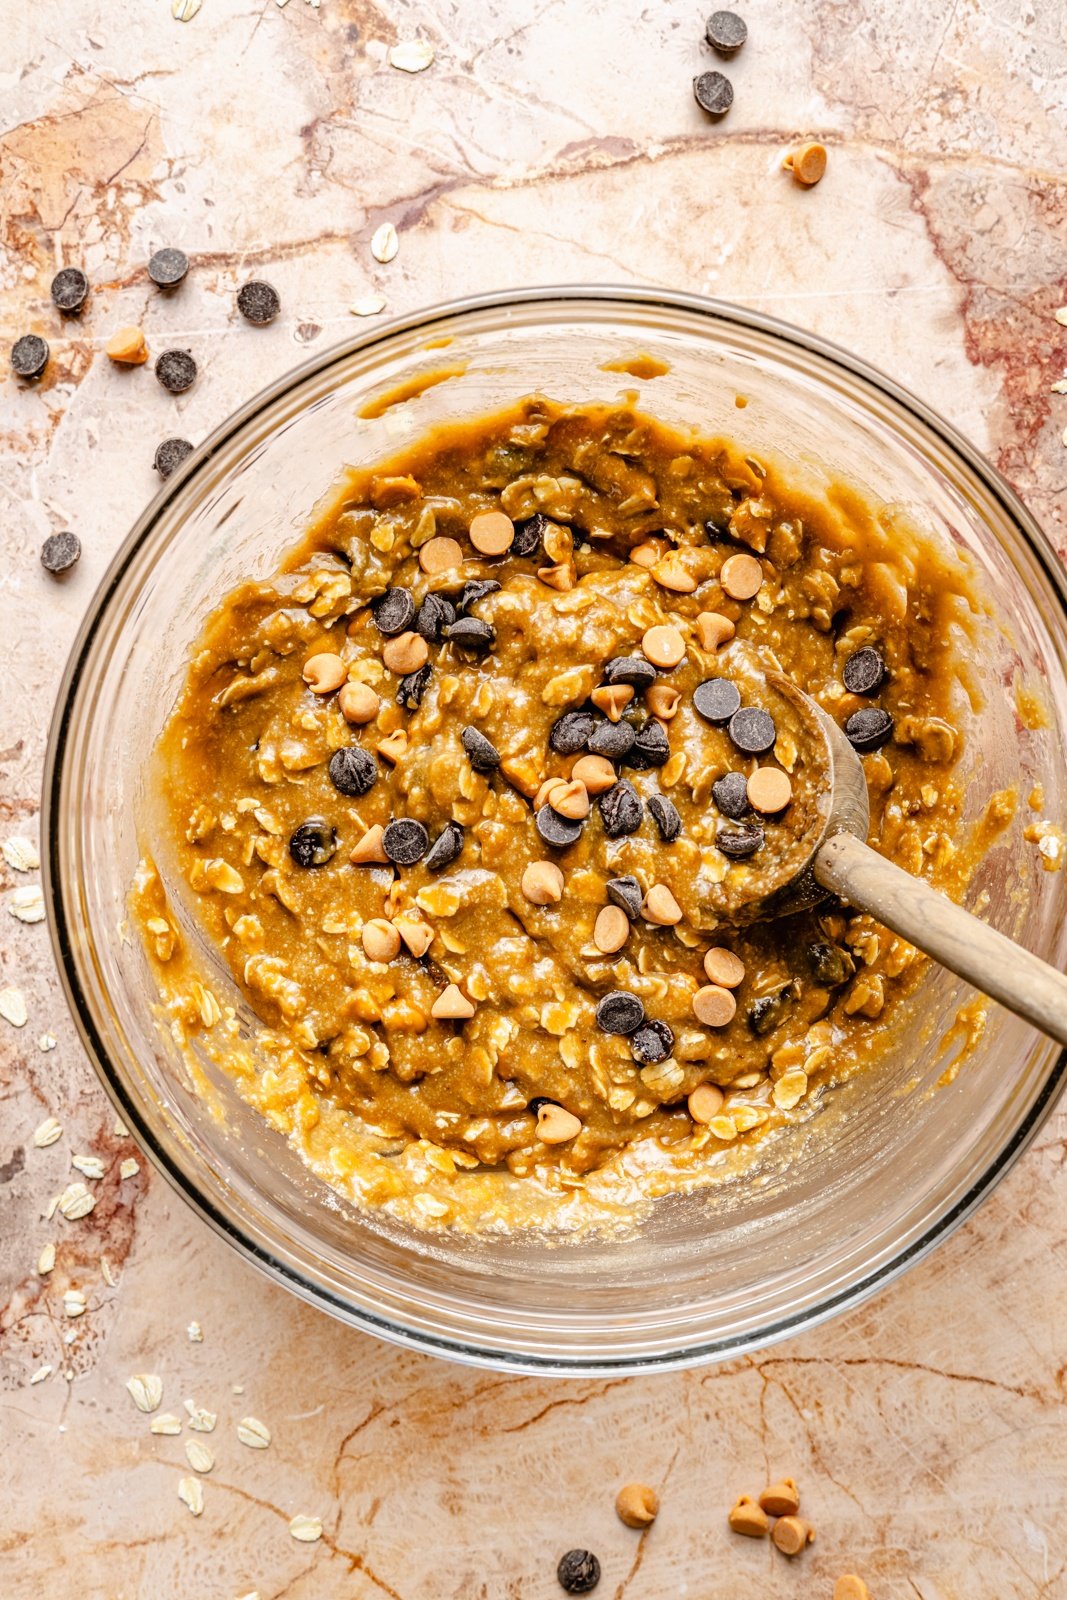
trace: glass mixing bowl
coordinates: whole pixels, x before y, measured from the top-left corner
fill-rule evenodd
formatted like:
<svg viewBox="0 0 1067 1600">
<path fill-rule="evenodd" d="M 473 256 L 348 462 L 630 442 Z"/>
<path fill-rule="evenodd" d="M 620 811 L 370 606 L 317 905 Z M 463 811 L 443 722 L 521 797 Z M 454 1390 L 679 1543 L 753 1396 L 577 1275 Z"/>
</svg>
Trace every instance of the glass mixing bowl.
<svg viewBox="0 0 1067 1600">
<path fill-rule="evenodd" d="M 610 399 L 629 386 L 658 417 L 777 453 L 798 483 L 817 492 L 843 476 L 886 509 L 974 556 L 1000 624 L 983 623 L 973 666 L 986 703 L 970 725 L 964 758 L 972 818 L 993 790 L 1017 784 L 1023 813 L 1031 784 L 1042 782 L 1049 816 L 1066 815 L 1067 637 L 1063 575 L 1043 534 L 1002 480 L 951 427 L 880 374 L 816 338 L 756 314 L 695 297 L 652 290 L 569 288 L 498 294 L 432 309 L 363 334 L 300 367 L 235 413 L 163 487 L 122 546 L 89 610 L 67 668 L 51 733 L 43 798 L 53 939 L 67 994 L 87 1049 L 120 1114 L 170 1183 L 241 1253 L 306 1299 L 380 1336 L 475 1363 L 550 1373 L 644 1371 L 711 1361 L 780 1339 L 862 1299 L 928 1250 L 981 1201 L 1030 1141 L 1054 1102 L 1067 1056 L 997 1006 L 956 1077 L 937 1086 L 965 1030 L 949 1030 L 970 991 L 934 967 L 921 979 L 903 1048 L 826 1097 L 815 1117 L 776 1140 L 763 1160 L 730 1186 L 659 1202 L 625 1240 L 419 1235 L 353 1208 L 320 1183 L 207 1061 L 191 1067 L 155 1020 L 156 986 L 141 950 L 124 926 L 126 897 L 138 858 L 150 751 L 178 691 L 190 647 L 208 610 L 238 579 L 268 574 L 344 464 L 369 461 L 439 421 L 483 412 L 536 389 L 565 401 Z M 1058 967 L 1067 956 L 1067 874 L 1045 872 L 1017 822 L 985 860 L 969 888 L 970 902 Z M 369 397 L 447 367 L 454 375 L 373 419 L 359 418 Z M 641 350 L 663 359 L 670 371 L 642 382 L 603 367 Z M 1022 683 L 1035 686 L 1043 714 L 1020 714 Z M 240 1001 L 221 965 L 212 982 L 234 1005 Z"/>
</svg>

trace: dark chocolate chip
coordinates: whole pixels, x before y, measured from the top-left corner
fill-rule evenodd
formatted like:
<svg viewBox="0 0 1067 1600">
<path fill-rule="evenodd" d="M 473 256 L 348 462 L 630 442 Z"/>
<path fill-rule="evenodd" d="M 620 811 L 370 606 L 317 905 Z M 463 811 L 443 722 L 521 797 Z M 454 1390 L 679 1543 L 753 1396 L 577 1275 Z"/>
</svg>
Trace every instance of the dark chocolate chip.
<svg viewBox="0 0 1067 1600">
<path fill-rule="evenodd" d="M 633 744 L 623 758 L 624 764 L 635 770 L 649 770 L 663 766 L 670 757 L 670 747 L 667 733 L 662 724 L 654 718 L 649 718 L 636 734 Z"/>
<path fill-rule="evenodd" d="M 48 363 L 50 352 L 48 343 L 38 335 L 27 334 L 20 337 L 13 346 L 10 355 L 11 365 L 18 378 L 33 379 L 40 377 Z"/>
<path fill-rule="evenodd" d="M 614 1035 L 631 1035 L 645 1020 L 645 1006 L 638 996 L 625 991 L 611 991 L 598 1002 L 595 1015 L 597 1024 L 603 1032 Z"/>
<path fill-rule="evenodd" d="M 836 987 L 846 982 L 855 973 L 855 964 L 850 954 L 835 944 L 824 942 L 817 942 L 809 946 L 807 953 L 813 975 L 819 983 L 828 987 Z"/>
<path fill-rule="evenodd" d="M 652 663 L 642 657 L 627 656 L 615 658 L 606 663 L 602 673 L 602 682 L 607 685 L 624 684 L 633 686 L 638 692 L 645 690 L 656 681 L 657 673 Z"/>
<path fill-rule="evenodd" d="M 409 629 L 415 615 L 415 603 L 408 590 L 393 586 L 371 601 L 372 618 L 379 632 L 386 636 L 395 636 Z"/>
<path fill-rule="evenodd" d="M 674 1033 L 667 1024 L 658 1020 L 647 1020 L 631 1037 L 631 1048 L 635 1058 L 644 1063 L 652 1064 L 665 1060 L 671 1055 L 674 1047 Z"/>
<path fill-rule="evenodd" d="M 318 868 L 328 863 L 338 848 L 338 837 L 333 827 L 323 819 L 315 817 L 300 825 L 292 834 L 289 841 L 290 854 L 295 863 L 302 868 Z"/>
<path fill-rule="evenodd" d="M 164 479 L 169 478 L 194 450 L 192 443 L 182 438 L 172 437 L 162 441 L 157 447 L 153 459 L 153 464 L 158 474 Z"/>
<path fill-rule="evenodd" d="M 777 737 L 775 723 L 769 713 L 758 707 L 743 707 L 731 717 L 728 728 L 729 735 L 735 746 L 745 754 L 754 755 L 763 755 L 773 748 Z"/>
<path fill-rule="evenodd" d="M 707 71 L 693 79 L 693 92 L 699 106 L 711 116 L 720 117 L 728 111 L 733 103 L 734 94 L 732 83 L 719 71 Z"/>
<path fill-rule="evenodd" d="M 45 570 L 54 575 L 58 576 L 67 572 L 76 564 L 81 554 L 81 544 L 77 536 L 69 530 L 48 536 L 41 547 L 40 559 Z"/>
<path fill-rule="evenodd" d="M 449 821 L 445 826 L 431 847 L 425 859 L 425 865 L 427 870 L 436 872 L 442 870 L 453 862 L 461 853 L 464 842 L 464 833 L 462 827 L 454 821 Z"/>
<path fill-rule="evenodd" d="M 539 551 L 545 534 L 551 526 L 549 519 L 541 513 L 536 513 L 531 517 L 516 524 L 515 535 L 510 552 L 514 556 L 529 558 Z"/>
<path fill-rule="evenodd" d="M 580 711 L 571 711 L 563 714 L 553 725 L 550 731 L 548 743 L 551 749 L 557 753 L 566 756 L 573 755 L 584 749 L 596 726 L 596 720 L 591 713 Z"/>
<path fill-rule="evenodd" d="M 439 594 L 432 593 L 427 595 L 419 609 L 415 626 L 418 633 L 429 642 L 437 642 L 441 640 L 444 628 L 453 622 L 456 614 L 454 604 Z"/>
<path fill-rule="evenodd" d="M 712 787 L 712 799 L 722 814 L 734 820 L 738 820 L 745 816 L 749 809 L 747 791 L 747 780 L 741 772 L 729 772 L 715 782 Z"/>
<path fill-rule="evenodd" d="M 539 835 L 545 843 L 555 848 L 565 848 L 575 843 L 582 833 L 582 822 L 562 817 L 546 804 L 535 813 L 535 824 Z"/>
<path fill-rule="evenodd" d="M 363 796 L 373 787 L 379 775 L 377 763 L 373 755 L 359 745 L 349 745 L 337 750 L 331 758 L 328 767 L 329 776 L 335 788 L 347 796 Z"/>
<path fill-rule="evenodd" d="M 467 725 L 461 733 L 461 741 L 470 761 L 472 768 L 479 773 L 489 773 L 499 766 L 501 758 L 497 749 L 477 728 Z"/>
<path fill-rule="evenodd" d="M 648 809 L 654 820 L 662 838 L 665 843 L 672 843 L 680 836 L 682 825 L 681 816 L 672 801 L 662 795 L 656 794 L 650 797 L 647 803 Z"/>
<path fill-rule="evenodd" d="M 402 709 L 411 711 L 419 708 L 432 674 L 432 667 L 427 663 L 420 668 L 402 677 L 397 687 L 396 702 Z"/>
<path fill-rule="evenodd" d="M 183 349 L 170 349 L 162 352 L 156 361 L 154 370 L 158 381 L 165 390 L 175 394 L 184 392 L 191 387 L 197 376 L 197 364 L 191 353 Z"/>
<path fill-rule="evenodd" d="M 641 825 L 643 809 L 639 796 L 628 780 L 623 779 L 599 796 L 597 801 L 604 829 L 608 836 L 612 838 L 634 834 Z"/>
<path fill-rule="evenodd" d="M 741 696 L 737 686 L 730 680 L 722 678 L 711 678 L 701 682 L 693 692 L 693 704 L 698 713 L 708 721 L 717 725 L 725 724 L 740 708 Z"/>
<path fill-rule="evenodd" d="M 491 650 L 496 640 L 495 631 L 491 625 L 475 617 L 460 616 L 444 629 L 444 638 L 455 647 L 478 654 L 484 654 Z"/>
<path fill-rule="evenodd" d="M 753 822 L 736 828 L 719 828 L 716 835 L 715 843 L 720 852 L 733 859 L 741 859 L 749 856 L 761 849 L 764 843 L 764 831 L 761 825 Z"/>
<path fill-rule="evenodd" d="M 242 286 L 237 295 L 237 307 L 241 314 L 252 324 L 262 326 L 271 322 L 280 312 L 280 297 L 272 285 L 262 280 L 250 280 Z"/>
<path fill-rule="evenodd" d="M 391 861 L 400 866 L 409 866 L 415 864 L 426 854 L 429 847 L 429 838 L 427 830 L 421 822 L 413 819 L 395 819 L 386 826 L 382 838 L 382 847 Z"/>
<path fill-rule="evenodd" d="M 609 900 L 624 911 L 631 921 L 636 920 L 640 915 L 643 902 L 643 895 L 640 885 L 635 877 L 627 875 L 606 881 L 606 890 Z"/>
<path fill-rule="evenodd" d="M 617 723 L 612 723 L 606 719 L 595 723 L 588 738 L 586 747 L 590 752 L 614 761 L 623 759 L 634 746 L 636 735 L 633 726 L 624 720 Z"/>
<path fill-rule="evenodd" d="M 578 1549 L 572 1549 L 561 1558 L 557 1567 L 557 1577 L 562 1588 L 567 1592 L 573 1594 L 583 1594 L 591 1592 L 599 1582 L 601 1574 L 600 1564 L 596 1556 L 589 1551 Z"/>
<path fill-rule="evenodd" d="M 851 744 L 860 753 L 869 753 L 880 749 L 892 736 L 894 724 L 892 716 L 882 709 L 872 707 L 858 710 L 846 721 L 844 731 Z"/>
<path fill-rule="evenodd" d="M 169 289 L 176 287 L 186 277 L 189 267 L 189 260 L 183 251 L 174 247 L 164 247 L 154 253 L 148 263 L 148 273 L 151 280 L 160 288 Z"/>
<path fill-rule="evenodd" d="M 89 281 L 84 271 L 76 267 L 67 267 L 60 270 L 53 278 L 50 289 L 52 301 L 62 313 L 68 315 L 78 315 L 83 309 L 88 297 L 90 288 Z"/>
<path fill-rule="evenodd" d="M 775 994 L 758 997 L 752 1004 L 747 1014 L 747 1019 L 750 1027 L 755 1034 L 762 1036 L 772 1031 L 784 1017 L 787 1002 L 791 994 L 791 985 L 787 984 Z"/>
<path fill-rule="evenodd" d="M 874 646 L 866 646 L 853 653 L 845 662 L 842 675 L 845 687 L 849 692 L 860 695 L 874 694 L 880 688 L 886 677 L 886 664 L 881 654 Z"/>
<path fill-rule="evenodd" d="M 743 46 L 747 39 L 747 25 L 741 17 L 731 11 L 721 10 L 710 15 L 706 24 L 706 40 L 722 56 L 732 56 Z"/>
<path fill-rule="evenodd" d="M 471 607 L 489 595 L 499 590 L 501 586 L 497 580 L 481 579 L 483 580 L 469 580 L 463 585 L 456 602 L 457 614 L 462 615 L 467 614 Z"/>
</svg>

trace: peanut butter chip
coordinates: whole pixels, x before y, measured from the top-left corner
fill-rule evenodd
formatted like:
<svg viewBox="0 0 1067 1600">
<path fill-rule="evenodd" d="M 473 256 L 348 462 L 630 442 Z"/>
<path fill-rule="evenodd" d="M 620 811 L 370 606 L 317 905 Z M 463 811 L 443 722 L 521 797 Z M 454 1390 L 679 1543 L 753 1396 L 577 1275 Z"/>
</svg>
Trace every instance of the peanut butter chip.
<svg viewBox="0 0 1067 1600">
<path fill-rule="evenodd" d="M 582 1130 L 582 1124 L 579 1118 L 555 1103 L 547 1102 L 540 1106 L 537 1113 L 537 1136 L 544 1144 L 558 1144 L 567 1142 L 575 1138 Z"/>
<path fill-rule="evenodd" d="M 385 640 L 382 651 L 382 659 L 385 666 L 391 671 L 399 675 L 404 675 L 416 671 L 424 665 L 428 659 L 429 649 L 427 641 L 415 631 L 407 631 L 395 637 Z"/>
<path fill-rule="evenodd" d="M 814 1538 L 814 1530 L 808 1523 L 796 1516 L 784 1516 L 777 1519 L 772 1532 L 772 1539 L 776 1547 L 789 1557 L 796 1557 Z"/>
<path fill-rule="evenodd" d="M 692 593 L 697 587 L 697 580 L 674 552 L 660 560 L 651 570 L 653 578 L 664 588 L 676 593 Z"/>
<path fill-rule="evenodd" d="M 351 852 L 349 859 L 352 864 L 387 864 L 389 860 L 382 843 L 384 829 L 382 824 L 375 824 L 366 831 Z"/>
<path fill-rule="evenodd" d="M 509 549 L 513 541 L 515 532 L 514 525 L 509 517 L 503 511 L 488 511 L 476 515 L 472 520 L 469 527 L 469 535 L 474 548 L 486 555 L 501 555 Z"/>
<path fill-rule="evenodd" d="M 420 959 L 428 950 L 434 939 L 434 929 L 419 917 L 404 913 L 393 918 L 393 924 L 403 942 L 409 951 L 416 959 Z"/>
<path fill-rule="evenodd" d="M 613 764 L 605 757 L 594 755 L 586 755 L 575 761 L 571 774 L 572 778 L 583 783 L 588 793 L 594 795 L 600 794 L 613 787 L 617 780 L 617 775 Z"/>
<path fill-rule="evenodd" d="M 529 864 L 524 870 L 521 881 L 522 894 L 533 905 L 546 905 L 558 903 L 562 897 L 564 885 L 564 874 L 557 864 L 553 862 L 541 860 Z"/>
<path fill-rule="evenodd" d="M 378 694 L 366 684 L 358 682 L 349 682 L 342 685 L 338 698 L 338 706 L 346 720 L 350 723 L 359 725 L 371 722 L 377 716 L 380 706 L 380 702 Z"/>
<path fill-rule="evenodd" d="M 662 541 L 646 540 L 633 547 L 630 553 L 630 561 L 646 569 L 654 567 L 666 554 L 669 547 Z"/>
<path fill-rule="evenodd" d="M 655 684 L 645 692 L 645 703 L 654 716 L 665 721 L 671 720 L 677 712 L 681 697 L 678 690 L 666 684 Z"/>
<path fill-rule="evenodd" d="M 727 617 L 717 612 L 700 612 L 696 619 L 696 627 L 699 641 L 702 648 L 708 651 L 717 650 L 735 636 L 735 624 Z"/>
<path fill-rule="evenodd" d="M 692 1000 L 692 1010 L 698 1021 L 705 1026 L 718 1028 L 726 1026 L 733 1018 L 736 1012 L 736 1001 L 728 989 L 713 984 L 699 988 Z"/>
<path fill-rule="evenodd" d="M 593 933 L 593 941 L 599 951 L 605 954 L 613 954 L 622 949 L 629 936 L 630 928 L 629 920 L 622 909 L 614 905 L 606 905 L 598 912 Z"/>
<path fill-rule="evenodd" d="M 728 558 L 723 565 L 719 577 L 721 587 L 731 597 L 740 601 L 750 600 L 757 594 L 763 582 L 763 570 L 761 564 L 755 557 L 742 553 L 738 553 Z"/>
<path fill-rule="evenodd" d="M 362 947 L 369 960 L 381 963 L 386 963 L 392 960 L 399 954 L 401 943 L 400 936 L 396 928 L 389 922 L 384 919 L 374 919 L 364 924 L 361 936 Z"/>
<path fill-rule="evenodd" d="M 463 549 L 455 539 L 442 536 L 434 536 L 419 548 L 419 565 L 428 576 L 463 564 Z"/>
<path fill-rule="evenodd" d="M 674 926 L 682 920 L 682 911 L 669 888 L 661 884 L 655 884 L 647 892 L 642 908 L 642 914 L 645 920 L 653 925 Z"/>
<path fill-rule="evenodd" d="M 607 686 L 603 685 L 593 690 L 590 697 L 594 705 L 606 714 L 611 722 L 616 723 L 620 720 L 627 705 L 634 697 L 633 686 L 618 684 Z"/>
<path fill-rule="evenodd" d="M 704 970 L 711 983 L 727 989 L 737 988 L 745 978 L 745 965 L 735 953 L 723 947 L 713 947 L 706 952 L 704 959 Z"/>
<path fill-rule="evenodd" d="M 833 1600 L 870 1600 L 870 1592 L 862 1579 L 855 1574 L 845 1574 L 837 1579 L 833 1593 Z"/>
<path fill-rule="evenodd" d="M 687 1105 L 691 1119 L 701 1124 L 710 1123 L 720 1112 L 724 1099 L 723 1093 L 716 1085 L 702 1084 L 692 1091 L 687 1100 Z"/>
<path fill-rule="evenodd" d="M 347 680 L 347 667 L 338 655 L 331 653 L 319 653 L 310 657 L 304 664 L 302 675 L 305 682 L 315 694 L 329 694 L 338 689 Z"/>
<path fill-rule="evenodd" d="M 131 365 L 145 363 L 149 354 L 144 332 L 139 326 L 132 325 L 123 327 L 110 337 L 105 347 L 106 355 L 115 363 Z"/>
<path fill-rule="evenodd" d="M 475 1007 L 455 983 L 450 983 L 431 1005 L 431 1016 L 439 1020 L 467 1020 L 475 1014 Z"/>
<path fill-rule="evenodd" d="M 536 793 L 534 800 L 535 810 L 539 810 L 544 804 L 549 803 L 551 797 L 557 789 L 563 789 L 568 781 L 560 777 L 556 776 L 547 779 L 541 784 Z"/>
<path fill-rule="evenodd" d="M 404 728 L 399 728 L 379 742 L 378 753 L 391 764 L 395 764 L 398 759 L 406 752 L 408 745 L 408 735 Z"/>
<path fill-rule="evenodd" d="M 827 153 L 825 147 L 819 142 L 809 141 L 804 143 L 786 157 L 783 163 L 784 168 L 791 171 L 795 181 L 802 187 L 811 187 L 818 183 L 825 173 L 827 162 Z"/>
<path fill-rule="evenodd" d="M 672 625 L 658 625 L 647 629 L 642 638 L 642 649 L 646 659 L 656 666 L 663 669 L 672 669 L 680 663 L 685 655 L 685 640 L 680 630 Z"/>
<path fill-rule="evenodd" d="M 582 820 L 589 815 L 590 807 L 589 794 L 584 784 L 578 779 L 553 787 L 549 803 L 552 809 L 560 815 L 572 820 Z"/>
<path fill-rule="evenodd" d="M 766 1535 L 770 1526 L 768 1516 L 749 1495 L 740 1495 L 728 1516 L 729 1527 L 735 1532 L 752 1537 L 762 1537 Z"/>
<path fill-rule="evenodd" d="M 759 1505 L 771 1516 L 794 1516 L 799 1509 L 800 1501 L 799 1491 L 794 1479 L 786 1478 L 767 1487 L 759 1496 Z"/>
<path fill-rule="evenodd" d="M 655 1519 L 659 1509 L 659 1497 L 656 1491 L 648 1485 L 634 1482 L 621 1487 L 616 1497 L 615 1508 L 618 1516 L 625 1525 L 632 1528 L 644 1528 L 650 1526 Z"/>
<path fill-rule="evenodd" d="M 768 766 L 757 769 L 747 780 L 747 794 L 749 802 L 753 809 L 765 814 L 773 814 L 784 810 L 792 798 L 792 785 L 788 774 L 780 768 Z"/>
</svg>

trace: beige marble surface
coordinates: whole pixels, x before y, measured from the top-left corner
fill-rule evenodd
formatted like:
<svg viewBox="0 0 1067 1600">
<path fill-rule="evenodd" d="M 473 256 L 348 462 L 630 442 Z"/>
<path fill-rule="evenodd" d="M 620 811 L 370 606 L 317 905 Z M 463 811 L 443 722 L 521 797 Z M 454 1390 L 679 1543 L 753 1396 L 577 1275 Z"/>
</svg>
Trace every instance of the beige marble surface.
<svg viewBox="0 0 1067 1600">
<path fill-rule="evenodd" d="M 348 305 L 378 288 L 396 311 L 467 291 L 562 280 L 659 281 L 760 306 L 853 347 L 941 408 L 1011 476 L 1064 550 L 1067 401 L 1048 392 L 1067 364 L 1067 333 L 1051 316 L 1067 299 L 1067 10 L 1056 0 L 747 0 L 750 42 L 730 71 L 738 96 L 727 120 L 711 126 L 693 105 L 688 82 L 709 60 L 697 5 L 590 0 L 436 0 L 208 1 L 189 23 L 174 20 L 169 0 L 40 0 L 5 10 L 0 82 L 0 345 L 33 327 L 53 343 L 50 377 L 34 389 L 0 377 L 0 510 L 5 661 L 0 698 L 0 835 L 34 832 L 47 719 L 68 642 L 118 540 L 154 489 L 154 443 L 175 431 L 197 440 L 262 383 L 354 326 Z M 266 1600 L 550 1599 L 557 1553 L 579 1543 L 601 1553 L 604 1595 L 627 1600 L 828 1597 L 838 1571 L 864 1572 L 876 1600 L 1052 1600 L 1067 1595 L 1067 1122 L 1061 1113 L 978 1216 L 904 1280 L 825 1330 L 704 1373 L 615 1382 L 549 1383 L 468 1372 L 388 1348 L 312 1313 L 238 1260 L 146 1169 L 120 1182 L 123 1141 L 63 1013 L 44 929 L 6 915 L 19 875 L 0 875 L 0 982 L 25 992 L 30 1021 L 20 1030 L 0 1020 L 0 1592 L 9 1600 L 75 1595 L 85 1600 L 231 1600 L 254 1589 Z M 799 1477 L 820 1535 L 801 1565 L 724 1533 L 723 1510 L 734 1494 L 786 1469 Z M 202 364 L 199 384 L 178 402 L 164 396 L 147 370 L 116 372 L 101 354 L 108 330 L 143 320 L 152 343 L 188 342 Z M 159 1373 L 167 1411 L 189 1398 L 219 1413 L 215 1434 L 153 1437 L 123 1387 L 133 1372 Z M 81 1151 L 108 1162 L 92 1215 L 75 1224 L 41 1217 Z M 623 1530 L 610 1509 L 615 1486 L 633 1475 L 662 1486 L 663 1513 L 647 1538 Z M 801 132 L 826 139 L 831 167 L 821 188 L 803 195 L 778 171 L 782 150 Z M 285 311 L 265 332 L 238 325 L 232 290 L 254 270 L 278 285 Z M 83 321 L 61 326 L 47 300 L 54 269 L 83 263 L 95 287 Z M 184 247 L 194 264 L 183 291 L 166 303 L 149 289 L 142 266 L 160 243 Z M 177 1495 L 188 1438 L 205 1438 L 218 1457 L 195 1520 Z M 39 571 L 41 539 L 69 525 L 84 541 L 81 566 L 59 587 Z M 386 65 L 389 44 L 419 35 L 434 41 L 438 60 L 418 78 Z M 248 1412 L 268 1422 L 274 1443 L 257 1454 L 236 1441 L 235 1422 Z M 383 219 L 399 229 L 400 254 L 381 268 L 368 242 Z M 322 1542 L 301 1545 L 287 1531 L 296 1512 L 322 1517 Z M 49 1114 L 64 1125 L 57 1144 L 35 1149 L 31 1132 Z M 49 1238 L 59 1246 L 55 1270 L 42 1279 L 33 1266 Z M 63 1293 L 84 1290 L 86 1314 L 64 1316 Z"/>
</svg>

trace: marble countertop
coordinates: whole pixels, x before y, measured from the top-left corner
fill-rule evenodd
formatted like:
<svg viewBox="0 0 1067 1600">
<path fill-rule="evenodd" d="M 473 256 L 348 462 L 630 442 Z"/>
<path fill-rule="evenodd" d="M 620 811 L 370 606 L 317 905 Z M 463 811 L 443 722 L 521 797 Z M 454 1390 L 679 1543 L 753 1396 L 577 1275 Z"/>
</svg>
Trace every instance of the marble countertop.
<svg viewBox="0 0 1067 1600">
<path fill-rule="evenodd" d="M 41 764 L 55 687 L 80 617 L 119 540 L 156 487 L 151 454 L 167 433 L 199 439 L 262 384 L 356 326 L 348 307 L 375 292 L 396 312 L 469 291 L 566 280 L 662 283 L 755 305 L 850 346 L 942 410 L 1006 472 L 1064 551 L 1067 400 L 1049 392 L 1067 365 L 1067 332 L 1052 316 L 1067 299 L 1067 12 L 1051 0 L 746 0 L 750 42 L 728 68 L 737 99 L 726 120 L 711 124 L 692 101 L 691 76 L 712 66 L 698 7 L 667 0 L 630 7 L 593 0 L 451 4 L 446 0 L 208 0 L 183 23 L 168 0 L 44 0 L 8 11 L 0 89 L 0 345 L 32 328 L 52 342 L 50 374 L 35 388 L 0 377 L 0 581 L 9 667 L 0 699 L 0 837 L 35 834 Z M 875 1600 L 1054 1600 L 1067 1594 L 1067 1120 L 1061 1111 L 983 1209 L 932 1256 L 864 1307 L 812 1334 L 707 1371 L 642 1380 L 546 1382 L 462 1370 L 352 1334 L 265 1280 L 203 1227 L 149 1168 L 118 1177 L 131 1156 L 64 1013 L 44 926 L 9 916 L 17 890 L 40 880 L 0 864 L 0 984 L 25 996 L 27 1025 L 0 1022 L 0 1587 L 7 1600 L 76 1595 L 85 1600 L 232 1600 L 256 1590 L 263 1600 L 552 1600 L 559 1551 L 580 1544 L 598 1551 L 612 1600 L 830 1597 L 838 1572 L 864 1573 Z M 819 1538 L 799 1564 L 725 1532 L 724 1511 L 736 1493 L 786 1471 L 799 1478 Z M 175 401 L 144 370 L 116 371 L 102 353 L 108 332 L 141 321 L 152 344 L 187 342 L 201 363 L 197 386 Z M 103 1158 L 93 1213 L 76 1222 L 42 1217 L 81 1152 Z M 664 1509 L 646 1537 L 622 1529 L 611 1508 L 616 1487 L 631 1477 L 660 1486 Z M 85 266 L 94 292 L 82 321 L 62 324 L 47 302 L 51 274 L 64 263 Z M 261 332 L 239 323 L 232 291 L 254 272 L 280 289 L 283 315 Z M 124 1386 L 134 1372 L 161 1376 L 164 1410 L 186 1419 L 181 1437 L 153 1435 Z M 823 184 L 804 194 L 779 169 L 797 135 L 823 138 L 831 156 Z M 166 303 L 147 284 L 143 263 L 158 245 L 178 244 L 193 261 L 189 281 Z M 195 1519 L 178 1497 L 187 1440 L 206 1442 L 217 1457 Z M 37 564 L 42 539 L 69 527 L 83 540 L 81 564 L 58 586 Z M 389 46 L 419 36 L 435 45 L 436 61 L 417 76 L 388 65 Z M 268 1424 L 273 1442 L 257 1453 L 238 1441 L 235 1423 L 249 1413 Z M 379 266 L 368 245 L 382 221 L 397 227 L 399 254 Z M 184 1400 L 219 1414 L 214 1434 L 190 1433 Z M 294 1514 L 321 1518 L 322 1539 L 302 1544 L 288 1530 Z M 38 1149 L 32 1132 L 49 1115 L 63 1126 L 57 1142 Z M 54 1270 L 35 1270 L 47 1241 L 58 1244 Z M 85 1292 L 84 1314 L 64 1310 L 71 1288 Z"/>
</svg>

